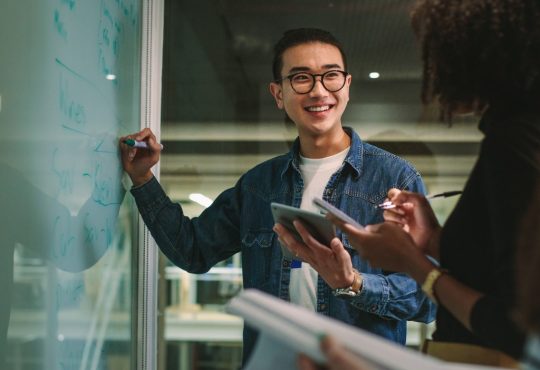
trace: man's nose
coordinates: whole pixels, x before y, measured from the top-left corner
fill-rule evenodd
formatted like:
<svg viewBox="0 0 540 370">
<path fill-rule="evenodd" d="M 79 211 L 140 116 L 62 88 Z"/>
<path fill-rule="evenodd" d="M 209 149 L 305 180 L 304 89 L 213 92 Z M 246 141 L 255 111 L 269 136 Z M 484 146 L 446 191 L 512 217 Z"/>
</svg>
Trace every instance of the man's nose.
<svg viewBox="0 0 540 370">
<path fill-rule="evenodd" d="M 311 91 L 310 92 L 310 96 L 324 96 L 328 94 L 328 90 L 324 87 L 321 76 L 316 76 L 315 79 L 314 85 Z"/>
</svg>

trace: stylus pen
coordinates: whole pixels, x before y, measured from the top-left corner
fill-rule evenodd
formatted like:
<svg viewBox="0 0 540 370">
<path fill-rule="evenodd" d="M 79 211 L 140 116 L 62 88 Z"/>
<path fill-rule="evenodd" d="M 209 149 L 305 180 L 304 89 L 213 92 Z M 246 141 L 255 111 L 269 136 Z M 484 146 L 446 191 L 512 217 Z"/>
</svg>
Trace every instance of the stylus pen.
<svg viewBox="0 0 540 370">
<path fill-rule="evenodd" d="M 452 191 L 450 191 L 428 195 L 427 194 L 426 199 L 443 198 L 451 197 L 454 196 L 462 194 L 462 191 L 456 190 Z M 389 209 L 394 208 L 397 206 L 390 201 L 386 201 L 386 202 L 380 204 L 376 206 L 377 208 L 384 209 Z"/>
<path fill-rule="evenodd" d="M 136 148 L 143 148 L 147 149 L 150 148 L 147 142 L 134 140 L 135 139 L 127 139 L 122 142 L 129 146 Z M 161 149 L 163 149 L 163 145 L 161 144 L 160 143 Z"/>
</svg>

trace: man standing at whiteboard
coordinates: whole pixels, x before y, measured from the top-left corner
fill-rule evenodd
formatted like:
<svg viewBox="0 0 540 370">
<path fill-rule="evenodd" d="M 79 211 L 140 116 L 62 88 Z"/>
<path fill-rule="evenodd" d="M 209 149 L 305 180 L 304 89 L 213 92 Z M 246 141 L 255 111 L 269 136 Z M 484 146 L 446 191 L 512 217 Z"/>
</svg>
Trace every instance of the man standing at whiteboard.
<svg viewBox="0 0 540 370">
<path fill-rule="evenodd" d="M 184 215 L 180 205 L 171 202 L 151 172 L 151 167 L 157 163 L 161 149 L 150 129 L 120 139 L 123 165 L 133 182 L 132 193 L 145 222 L 163 253 L 176 265 L 192 273 L 205 273 L 218 262 L 242 251 L 243 284 L 245 288 L 255 288 L 403 344 L 406 338 L 406 320 L 429 322 L 434 318 L 434 307 L 414 281 L 403 274 L 388 273 L 370 266 L 349 246 L 346 236 L 338 234 L 344 247 L 340 243 L 300 256 L 305 262 L 283 258 L 270 209 L 271 201 L 313 210 L 312 199 L 317 196 L 330 202 L 364 224 L 382 222 L 382 214 L 374 205 L 383 201 L 389 188 L 393 187 L 423 193 L 424 187 L 419 174 L 411 165 L 396 156 L 363 142 L 353 130 L 342 126 L 341 119 L 349 99 L 349 88 L 353 77 L 347 73 L 346 57 L 341 45 L 330 33 L 317 29 L 288 30 L 275 46 L 273 67 L 274 81 L 270 83 L 270 91 L 277 104 L 296 125 L 298 136 L 290 152 L 262 163 L 245 173 L 232 188 L 226 190 L 198 217 L 190 219 Z M 244 360 L 248 358 L 256 339 L 256 333 L 247 327 L 244 331 Z M 148 142 L 149 149 L 137 149 L 122 143 L 128 139 Z"/>
</svg>

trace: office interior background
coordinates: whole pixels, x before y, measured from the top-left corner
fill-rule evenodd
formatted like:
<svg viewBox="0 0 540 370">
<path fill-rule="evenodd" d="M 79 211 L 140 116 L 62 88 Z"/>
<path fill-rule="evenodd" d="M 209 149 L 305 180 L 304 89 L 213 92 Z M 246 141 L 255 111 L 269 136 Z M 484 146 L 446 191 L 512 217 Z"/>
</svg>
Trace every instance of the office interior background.
<svg viewBox="0 0 540 370">
<path fill-rule="evenodd" d="M 181 204 L 188 216 L 197 216 L 211 200 L 228 187 L 233 186 L 242 173 L 262 161 L 287 151 L 296 134 L 295 127 L 285 123 L 283 111 L 277 109 L 268 89 L 274 44 L 286 29 L 301 27 L 316 27 L 330 30 L 344 45 L 348 59 L 348 70 L 353 76 L 349 103 L 342 124 L 355 128 L 363 139 L 406 158 L 421 172 L 429 192 L 461 189 L 475 159 L 480 138 L 474 117 L 456 118 L 451 127 L 440 121 L 437 107 L 423 107 L 420 101 L 421 73 L 420 53 L 410 26 L 408 14 L 412 1 L 378 0 L 327 0 L 227 1 L 167 0 L 165 8 L 162 107 L 162 139 L 165 146 L 161 164 L 161 181 L 170 197 Z M 238 255 L 202 275 L 190 275 L 164 261 L 163 285 L 163 348 L 166 352 L 166 369 L 236 369 L 241 359 L 241 320 L 223 313 L 223 304 L 241 289 L 241 270 Z M 433 329 L 410 322 L 408 337 L 409 346 L 416 346 Z M 457 200 L 451 198 L 432 202 L 438 216 L 442 223 Z"/>
<path fill-rule="evenodd" d="M 330 30 L 344 45 L 352 78 L 349 104 L 342 123 L 354 128 L 363 139 L 407 159 L 421 172 L 429 193 L 462 189 L 476 157 L 481 138 L 475 117 L 456 117 L 451 126 L 439 121 L 439 112 L 436 106 L 424 107 L 420 101 L 421 77 L 421 57 L 407 17 L 412 0 L 165 0 L 162 88 L 162 115 L 161 137 L 164 147 L 160 167 L 161 182 L 172 200 L 180 203 L 188 216 L 195 217 L 222 191 L 233 185 L 244 172 L 260 162 L 287 151 L 296 134 L 295 126 L 285 123 L 283 111 L 278 110 L 267 87 L 272 78 L 271 65 L 274 44 L 286 29 L 301 27 L 316 27 Z M 162 370 L 183 370 L 238 369 L 241 359 L 242 320 L 224 313 L 224 304 L 242 289 L 241 257 L 237 255 L 201 275 L 187 274 L 160 256 L 159 293 L 158 367 Z M 112 300 L 82 302 L 89 305 L 105 304 L 113 325 L 103 333 L 106 342 L 113 342 L 106 361 L 97 363 L 95 369 L 130 369 L 133 353 L 125 318 L 129 313 L 132 272 L 127 262 L 114 271 L 115 296 Z M 46 271 L 35 256 L 15 252 L 14 304 L 31 313 L 31 296 L 41 303 L 46 292 L 42 278 Z M 44 355 L 22 339 L 10 344 L 8 358 L 10 369 L 40 369 Z M 407 345 L 415 348 L 434 328 L 410 322 Z M 82 283 L 89 296 L 103 284 L 103 269 L 86 274 Z M 432 204 L 440 221 L 444 223 L 457 198 L 434 200 Z M 11 319 L 10 336 L 18 335 L 18 327 L 28 331 L 31 321 L 15 312 Z M 128 251 L 131 233 L 122 237 L 123 251 Z M 76 364 L 82 351 L 77 350 L 73 360 Z"/>
</svg>

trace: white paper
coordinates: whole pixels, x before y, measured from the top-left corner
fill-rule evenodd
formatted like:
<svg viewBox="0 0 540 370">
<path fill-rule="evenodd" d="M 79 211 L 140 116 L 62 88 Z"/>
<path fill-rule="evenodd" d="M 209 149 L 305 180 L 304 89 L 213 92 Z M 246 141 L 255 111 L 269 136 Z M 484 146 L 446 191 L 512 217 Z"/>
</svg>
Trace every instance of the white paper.
<svg viewBox="0 0 540 370">
<path fill-rule="evenodd" d="M 255 348 L 248 362 L 244 368 L 244 370 L 297 370 L 297 352 L 293 350 L 284 342 L 275 339 L 271 336 L 261 332 Z"/>
<path fill-rule="evenodd" d="M 243 317 L 246 323 L 261 332 L 255 348 L 245 368 L 247 370 L 292 370 L 297 369 L 296 361 L 299 353 L 304 353 L 319 362 L 323 363 L 327 361 L 319 348 L 319 339 L 321 335 L 331 335 L 344 346 L 370 364 L 374 370 L 481 370 L 502 369 L 483 366 L 448 363 L 389 341 L 364 330 L 343 323 L 331 318 L 317 314 L 302 307 L 296 306 L 272 296 L 253 289 L 249 289 L 242 292 L 230 301 L 226 307 L 227 312 Z"/>
</svg>

